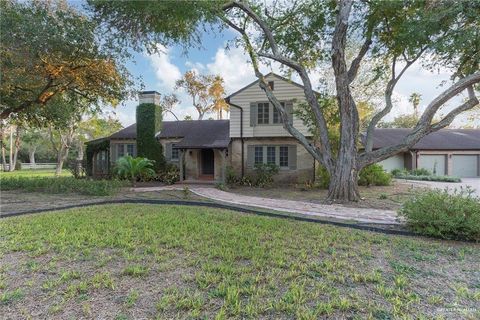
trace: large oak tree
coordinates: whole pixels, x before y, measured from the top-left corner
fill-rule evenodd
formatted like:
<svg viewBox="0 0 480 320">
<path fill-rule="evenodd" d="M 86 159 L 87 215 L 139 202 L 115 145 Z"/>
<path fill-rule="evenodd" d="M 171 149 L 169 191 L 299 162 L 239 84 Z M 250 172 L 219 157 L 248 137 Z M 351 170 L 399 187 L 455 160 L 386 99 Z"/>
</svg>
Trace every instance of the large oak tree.
<svg viewBox="0 0 480 320">
<path fill-rule="evenodd" d="M 261 1 L 226 1 L 204 2 L 164 2 L 150 6 L 149 2 L 112 2 L 100 0 L 89 0 L 90 4 L 100 19 L 122 32 L 124 41 L 130 39 L 133 44 L 143 44 L 155 49 L 156 41 L 198 43 L 198 34 L 205 22 L 220 22 L 238 33 L 237 44 L 244 47 L 249 56 L 260 86 L 285 120 L 288 115 L 266 82 L 258 64 L 264 62 L 278 63 L 287 74 L 297 75 L 303 84 L 308 107 L 313 114 L 318 133 L 319 144 L 314 144 L 287 121 L 282 121 L 287 131 L 302 144 L 310 154 L 326 168 L 330 175 L 329 200 L 334 201 L 359 200 L 358 173 L 365 166 L 385 159 L 408 149 L 426 135 L 449 126 L 457 115 L 473 108 L 479 103 L 476 93 L 480 79 L 480 2 L 447 0 L 429 1 L 356 1 L 351 0 L 323 1 L 314 0 L 278 1 L 268 4 Z M 443 68 L 451 71 L 452 83 L 439 95 L 430 102 L 410 133 L 396 144 L 376 150 L 372 149 L 372 137 L 379 122 L 395 107 L 392 95 L 397 84 L 411 67 L 419 63 L 428 68 Z M 390 73 L 384 92 L 385 101 L 383 106 L 372 118 L 362 136 L 357 102 L 351 94 L 363 64 L 372 58 L 382 58 L 384 72 Z M 313 89 L 310 73 L 318 67 L 325 67 L 327 62 L 333 70 L 340 123 L 338 146 L 333 146 L 324 112 Z M 453 98 L 464 93 L 465 100 L 447 111 L 443 117 L 434 118 Z M 362 43 L 353 59 L 347 59 L 346 48 L 353 43 Z M 177 27 L 173 34 L 172 23 Z"/>
</svg>

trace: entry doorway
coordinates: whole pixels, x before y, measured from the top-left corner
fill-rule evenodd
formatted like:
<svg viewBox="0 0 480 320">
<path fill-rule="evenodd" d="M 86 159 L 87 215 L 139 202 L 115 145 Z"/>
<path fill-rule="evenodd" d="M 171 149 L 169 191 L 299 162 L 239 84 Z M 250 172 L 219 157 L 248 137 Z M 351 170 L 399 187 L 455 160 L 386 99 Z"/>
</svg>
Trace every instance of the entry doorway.
<svg viewBox="0 0 480 320">
<path fill-rule="evenodd" d="M 214 153 L 213 149 L 202 149 L 201 152 L 201 174 L 204 175 L 209 175 L 213 176 L 214 174 Z"/>
</svg>

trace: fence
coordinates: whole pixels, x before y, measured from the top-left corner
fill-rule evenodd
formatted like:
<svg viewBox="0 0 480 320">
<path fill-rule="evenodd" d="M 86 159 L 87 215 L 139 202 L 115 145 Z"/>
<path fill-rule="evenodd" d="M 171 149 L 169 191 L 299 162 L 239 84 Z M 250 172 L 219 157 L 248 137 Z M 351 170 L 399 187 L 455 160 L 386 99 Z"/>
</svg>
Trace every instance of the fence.
<svg viewBox="0 0 480 320">
<path fill-rule="evenodd" d="M 56 163 L 34 163 L 36 164 L 28 163 L 21 163 L 21 169 L 24 170 L 42 170 L 55 169 L 56 165 Z M 5 167 L 8 172 L 9 169 L 9 164 L 5 164 Z M 0 165 L 1 168 L 4 168 L 2 167 L 4 166 Z"/>
</svg>

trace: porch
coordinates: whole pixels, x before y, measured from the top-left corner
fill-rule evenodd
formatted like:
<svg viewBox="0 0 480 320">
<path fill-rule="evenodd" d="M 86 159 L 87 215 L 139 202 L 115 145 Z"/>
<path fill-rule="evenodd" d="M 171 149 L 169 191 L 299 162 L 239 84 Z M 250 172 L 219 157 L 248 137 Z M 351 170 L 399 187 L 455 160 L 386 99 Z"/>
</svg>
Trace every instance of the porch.
<svg viewBox="0 0 480 320">
<path fill-rule="evenodd" d="M 221 183 L 225 182 L 226 174 L 226 169 L 228 154 L 228 148 L 209 148 L 195 147 L 183 148 L 180 146 L 174 146 L 172 149 L 173 153 L 178 152 L 180 175 L 180 183 Z"/>
</svg>

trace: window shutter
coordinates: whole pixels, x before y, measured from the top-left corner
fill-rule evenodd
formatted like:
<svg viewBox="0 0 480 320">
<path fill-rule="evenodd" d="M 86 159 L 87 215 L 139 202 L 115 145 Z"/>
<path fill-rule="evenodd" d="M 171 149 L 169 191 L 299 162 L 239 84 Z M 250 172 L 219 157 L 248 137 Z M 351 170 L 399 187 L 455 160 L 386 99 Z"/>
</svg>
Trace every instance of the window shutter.
<svg viewBox="0 0 480 320">
<path fill-rule="evenodd" d="M 254 102 L 250 103 L 250 126 L 252 127 L 256 126 L 257 122 L 257 114 L 258 110 L 257 103 L 252 103 Z"/>
<path fill-rule="evenodd" d="M 288 148 L 288 155 L 289 169 L 292 170 L 296 170 L 297 168 L 297 146 L 295 145 L 289 145 Z"/>
<path fill-rule="evenodd" d="M 137 143 L 133 144 L 133 155 L 131 156 L 136 157 L 137 157 L 137 148 L 136 144 Z"/>
<path fill-rule="evenodd" d="M 173 143 L 168 143 L 166 144 L 165 157 L 167 161 L 170 161 L 171 160 L 172 152 L 172 147 Z"/>
<path fill-rule="evenodd" d="M 286 102 L 285 107 L 286 105 L 286 111 L 288 115 L 288 119 L 290 124 L 293 124 L 293 102 L 289 101 L 291 102 Z"/>
<path fill-rule="evenodd" d="M 247 148 L 247 168 L 253 168 L 254 166 L 255 148 L 255 146 L 253 145 L 248 145 Z"/>
</svg>

